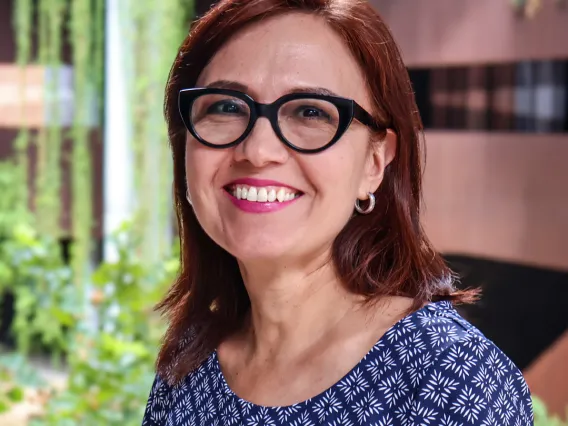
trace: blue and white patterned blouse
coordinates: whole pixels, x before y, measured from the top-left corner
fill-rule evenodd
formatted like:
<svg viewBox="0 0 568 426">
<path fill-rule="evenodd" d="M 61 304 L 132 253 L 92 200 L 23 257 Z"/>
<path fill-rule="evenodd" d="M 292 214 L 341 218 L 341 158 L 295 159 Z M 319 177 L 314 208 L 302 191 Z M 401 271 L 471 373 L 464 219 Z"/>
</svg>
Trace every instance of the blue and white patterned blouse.
<svg viewBox="0 0 568 426">
<path fill-rule="evenodd" d="M 142 426 L 223 426 L 227 425 L 306 426 L 326 425 L 413 426 L 464 426 L 468 425 L 533 426 L 533 418 L 530 392 L 520 371 L 497 347 L 457 313 L 448 301 L 429 304 L 395 324 L 346 376 L 326 391 L 306 401 L 287 407 L 265 407 L 256 405 L 242 399 L 232 392 L 224 378 L 215 352 L 195 371 L 190 374 L 177 387 L 170 387 L 157 377 L 152 388 Z"/>
</svg>

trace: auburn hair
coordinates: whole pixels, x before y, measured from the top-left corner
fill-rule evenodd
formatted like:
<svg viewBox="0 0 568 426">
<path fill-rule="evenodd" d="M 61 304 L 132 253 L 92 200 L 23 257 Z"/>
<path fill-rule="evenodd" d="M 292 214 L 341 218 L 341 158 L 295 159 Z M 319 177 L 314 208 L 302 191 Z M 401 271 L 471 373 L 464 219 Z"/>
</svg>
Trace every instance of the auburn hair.
<svg viewBox="0 0 568 426">
<path fill-rule="evenodd" d="M 375 193 L 378 208 L 368 215 L 354 216 L 335 239 L 330 257 L 338 277 L 351 292 L 364 295 L 370 302 L 386 295 L 403 295 L 414 299 L 413 310 L 432 300 L 448 300 L 458 304 L 475 300 L 476 291 L 455 291 L 454 275 L 426 237 L 420 223 L 423 129 L 406 68 L 392 34 L 377 12 L 364 0 L 221 0 L 196 22 L 180 48 L 171 70 L 166 90 L 165 111 L 174 164 L 174 200 L 179 228 L 181 248 L 181 266 L 179 276 L 157 308 L 167 317 L 169 324 L 157 362 L 158 373 L 170 384 L 176 383 L 201 364 L 222 340 L 238 329 L 250 307 L 250 302 L 235 258 L 219 246 L 204 232 L 186 198 L 185 151 L 186 129 L 179 115 L 177 100 L 179 89 L 194 87 L 201 72 L 221 46 L 236 33 L 247 26 L 273 16 L 293 12 L 310 13 L 318 16 L 340 35 L 363 71 L 371 98 L 374 117 L 379 123 L 395 132 L 398 138 L 395 158 L 385 171 L 383 182 Z"/>
</svg>

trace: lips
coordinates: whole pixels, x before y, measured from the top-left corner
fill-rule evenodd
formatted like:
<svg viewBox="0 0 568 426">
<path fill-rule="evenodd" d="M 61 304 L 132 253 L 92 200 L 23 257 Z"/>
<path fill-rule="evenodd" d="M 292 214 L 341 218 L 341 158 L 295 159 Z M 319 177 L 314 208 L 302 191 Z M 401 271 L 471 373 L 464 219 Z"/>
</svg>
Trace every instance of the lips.
<svg viewBox="0 0 568 426">
<path fill-rule="evenodd" d="M 241 185 L 236 185 L 228 190 L 235 198 L 252 202 L 283 202 L 292 200 L 300 196 L 300 194 L 283 187 L 260 187 Z"/>
<path fill-rule="evenodd" d="M 303 193 L 297 189 L 285 184 L 275 181 L 254 179 L 253 178 L 235 180 L 223 188 L 237 200 L 244 200 L 255 203 L 282 203 L 293 200 L 301 196 Z"/>
</svg>

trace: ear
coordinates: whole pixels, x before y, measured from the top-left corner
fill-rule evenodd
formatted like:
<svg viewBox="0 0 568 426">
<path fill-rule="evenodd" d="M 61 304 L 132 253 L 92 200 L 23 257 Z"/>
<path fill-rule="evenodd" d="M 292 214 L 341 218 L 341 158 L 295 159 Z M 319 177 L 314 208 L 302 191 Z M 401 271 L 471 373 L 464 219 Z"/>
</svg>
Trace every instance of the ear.
<svg viewBox="0 0 568 426">
<path fill-rule="evenodd" d="M 396 154 L 398 139 L 396 133 L 390 129 L 388 129 L 385 137 L 381 140 L 372 142 L 369 150 L 364 174 L 359 192 L 359 199 L 366 200 L 369 192 L 374 193 L 379 187 L 383 180 L 386 167 L 392 162 Z"/>
</svg>

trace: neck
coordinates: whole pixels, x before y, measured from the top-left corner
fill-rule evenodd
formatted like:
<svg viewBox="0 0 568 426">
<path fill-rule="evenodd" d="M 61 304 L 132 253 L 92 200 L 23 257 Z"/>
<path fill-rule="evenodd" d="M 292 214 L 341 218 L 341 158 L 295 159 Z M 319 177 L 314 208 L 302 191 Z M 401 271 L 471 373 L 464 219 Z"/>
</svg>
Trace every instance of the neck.
<svg viewBox="0 0 568 426">
<path fill-rule="evenodd" d="M 307 265 L 296 267 L 289 265 L 276 267 L 258 266 L 241 264 L 243 277 L 251 302 L 251 311 L 243 333 L 249 355 L 266 359 L 286 359 L 302 353 L 335 329 L 342 319 L 355 310 L 362 298 L 347 291 L 336 276 L 332 263 L 323 257 Z"/>
</svg>

